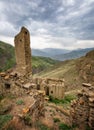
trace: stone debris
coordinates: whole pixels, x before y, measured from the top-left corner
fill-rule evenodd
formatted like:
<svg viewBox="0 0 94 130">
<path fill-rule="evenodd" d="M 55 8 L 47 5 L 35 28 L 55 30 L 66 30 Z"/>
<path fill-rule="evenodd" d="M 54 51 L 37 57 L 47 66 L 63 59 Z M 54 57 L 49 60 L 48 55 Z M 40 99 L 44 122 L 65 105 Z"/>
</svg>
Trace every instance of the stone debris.
<svg viewBox="0 0 94 130">
<path fill-rule="evenodd" d="M 6 75 L 6 73 L 5 72 L 1 72 L 0 75 L 0 76 L 5 77 Z"/>
<path fill-rule="evenodd" d="M 94 87 L 90 84 L 84 84 L 86 83 L 82 84 L 84 88 L 83 89 L 82 91 L 78 93 L 78 99 L 74 101 L 72 101 L 71 106 L 70 112 L 71 118 L 71 120 L 72 124 L 77 125 L 81 128 L 83 125 L 84 127 L 85 128 L 88 124 L 92 130 L 94 129 Z"/>
<path fill-rule="evenodd" d="M 32 84 L 31 83 L 27 83 L 23 85 L 23 88 L 27 89 L 31 89 L 32 88 Z"/>
<path fill-rule="evenodd" d="M 91 84 L 87 83 L 82 83 L 83 87 L 91 87 Z"/>
<path fill-rule="evenodd" d="M 8 75 L 7 75 L 3 78 L 6 80 L 7 80 L 11 77 Z"/>
</svg>

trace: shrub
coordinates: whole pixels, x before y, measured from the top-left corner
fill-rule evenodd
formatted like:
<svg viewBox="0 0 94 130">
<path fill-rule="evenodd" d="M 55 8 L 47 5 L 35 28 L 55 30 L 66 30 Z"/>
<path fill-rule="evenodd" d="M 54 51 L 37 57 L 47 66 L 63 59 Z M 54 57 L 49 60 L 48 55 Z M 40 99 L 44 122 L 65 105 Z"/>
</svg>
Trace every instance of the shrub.
<svg viewBox="0 0 94 130">
<path fill-rule="evenodd" d="M 0 128 L 1 130 L 3 126 L 4 128 L 4 125 L 10 121 L 13 117 L 14 116 L 7 114 L 9 115 L 0 115 Z"/>
<path fill-rule="evenodd" d="M 49 96 L 49 101 L 54 103 L 57 104 L 68 104 L 74 99 L 76 99 L 76 96 L 74 95 L 67 95 L 63 98 L 65 99 L 58 100 L 60 99 L 53 98 L 52 96 Z"/>
<path fill-rule="evenodd" d="M 92 129 L 88 126 L 86 126 L 86 130 L 90 130 Z"/>
<path fill-rule="evenodd" d="M 32 119 L 30 115 L 28 114 L 27 113 L 24 117 L 24 121 L 26 125 L 32 126 Z"/>
<path fill-rule="evenodd" d="M 0 101 L 5 97 L 2 95 L 0 95 Z"/>
<path fill-rule="evenodd" d="M 74 130 L 74 128 L 78 127 L 76 125 L 70 126 L 66 125 L 68 124 L 60 123 L 59 126 L 59 130 Z"/>
<path fill-rule="evenodd" d="M 59 130 L 73 130 L 72 127 L 69 126 L 65 124 L 61 123 L 59 126 Z"/>
<path fill-rule="evenodd" d="M 19 100 L 15 103 L 18 105 L 20 105 L 24 104 L 23 100 Z"/>
<path fill-rule="evenodd" d="M 38 122 L 36 123 L 38 130 L 51 130 L 49 127 L 40 122 Z"/>
</svg>

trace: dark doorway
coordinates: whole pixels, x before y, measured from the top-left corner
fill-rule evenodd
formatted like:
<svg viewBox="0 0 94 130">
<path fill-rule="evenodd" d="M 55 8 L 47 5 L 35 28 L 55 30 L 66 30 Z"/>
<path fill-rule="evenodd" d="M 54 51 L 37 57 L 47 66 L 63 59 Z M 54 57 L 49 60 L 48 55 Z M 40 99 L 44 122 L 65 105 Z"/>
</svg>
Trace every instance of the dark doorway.
<svg viewBox="0 0 94 130">
<path fill-rule="evenodd" d="M 40 90 L 40 86 L 41 85 L 37 84 L 37 90 Z"/>
<path fill-rule="evenodd" d="M 5 87 L 6 89 L 10 89 L 10 84 L 9 83 L 5 83 Z"/>
<path fill-rule="evenodd" d="M 47 93 L 46 93 L 49 97 L 49 87 L 47 87 Z"/>
</svg>

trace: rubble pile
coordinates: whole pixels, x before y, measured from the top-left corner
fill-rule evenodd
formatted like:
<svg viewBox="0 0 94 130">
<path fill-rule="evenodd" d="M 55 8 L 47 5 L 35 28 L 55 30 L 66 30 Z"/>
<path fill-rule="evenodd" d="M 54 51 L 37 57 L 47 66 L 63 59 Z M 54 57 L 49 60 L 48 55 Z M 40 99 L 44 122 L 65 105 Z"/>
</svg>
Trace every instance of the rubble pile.
<svg viewBox="0 0 94 130">
<path fill-rule="evenodd" d="M 17 111 L 16 108 L 13 108 L 14 113 L 16 112 L 17 115 L 15 116 L 21 115 L 22 117 L 26 114 L 29 113 L 33 118 L 33 120 L 37 120 L 40 116 L 44 116 L 44 100 L 45 92 L 43 91 L 34 89 L 35 84 L 32 82 L 32 78 L 30 81 L 30 76 L 26 77 L 27 76 L 20 76 L 16 73 L 14 73 L 10 71 L 5 71 L 7 72 L 1 72 L 0 75 L 0 95 L 8 96 L 6 95 L 10 94 L 14 96 L 18 99 L 22 98 L 25 104 L 24 107 L 20 108 L 22 106 L 17 106 L 19 110 L 18 114 L 16 111 Z"/>
<path fill-rule="evenodd" d="M 27 91 L 28 89 L 28 91 L 32 89 L 33 87 L 33 89 L 37 87 L 36 86 L 32 81 L 32 76 L 30 75 L 26 76 L 28 75 L 24 76 L 20 75 L 17 73 L 11 70 L 9 70 L 5 72 L 1 72 L 0 75 L 0 94 L 6 94 L 6 92 L 9 93 L 14 94 L 16 96 L 20 96 L 26 93 Z"/>
</svg>

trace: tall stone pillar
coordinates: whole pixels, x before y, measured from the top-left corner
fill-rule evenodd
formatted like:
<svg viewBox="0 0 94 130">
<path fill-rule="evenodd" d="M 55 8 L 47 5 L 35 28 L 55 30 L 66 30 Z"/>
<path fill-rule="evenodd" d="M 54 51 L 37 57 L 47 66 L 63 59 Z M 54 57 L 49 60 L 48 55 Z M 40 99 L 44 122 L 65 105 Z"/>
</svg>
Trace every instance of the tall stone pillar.
<svg viewBox="0 0 94 130">
<path fill-rule="evenodd" d="M 30 41 L 30 34 L 28 30 L 24 27 L 22 27 L 20 33 L 15 36 L 15 41 L 14 39 L 15 45 L 15 53 L 17 66 L 16 71 L 21 74 L 23 75 L 27 74 L 32 73 L 31 64 L 31 56 Z"/>
</svg>

